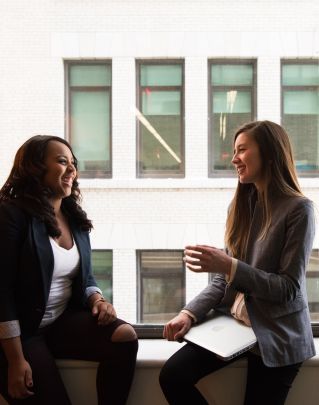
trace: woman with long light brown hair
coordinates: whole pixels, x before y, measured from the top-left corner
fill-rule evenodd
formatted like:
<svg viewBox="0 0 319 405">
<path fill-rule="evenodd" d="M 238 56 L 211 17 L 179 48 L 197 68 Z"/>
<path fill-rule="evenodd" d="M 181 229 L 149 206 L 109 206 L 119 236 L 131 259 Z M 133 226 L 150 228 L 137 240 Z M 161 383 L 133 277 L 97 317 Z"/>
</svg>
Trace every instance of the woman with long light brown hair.
<svg viewBox="0 0 319 405">
<path fill-rule="evenodd" d="M 189 269 L 196 272 L 216 273 L 212 282 L 175 317 L 165 325 L 164 336 L 169 340 L 180 340 L 194 323 L 201 321 L 211 309 L 223 311 L 252 328 L 257 336 L 257 346 L 240 356 L 248 358 L 248 370 L 244 405 L 283 405 L 293 382 L 304 360 L 313 356 L 315 352 L 307 300 L 305 271 L 311 252 L 315 229 L 312 203 L 301 192 L 295 169 L 290 142 L 286 131 L 278 124 L 268 121 L 255 121 L 242 126 L 236 133 L 234 139 L 234 153 L 232 161 L 238 175 L 238 185 L 228 212 L 225 237 L 225 252 L 214 247 L 198 245 L 186 247 L 184 260 Z M 168 360 L 161 371 L 160 382 L 168 402 L 175 405 L 189 403 L 196 405 L 208 404 L 195 385 L 204 376 L 219 369 L 236 360 L 223 361 L 210 352 L 198 346 L 187 344 Z"/>
</svg>

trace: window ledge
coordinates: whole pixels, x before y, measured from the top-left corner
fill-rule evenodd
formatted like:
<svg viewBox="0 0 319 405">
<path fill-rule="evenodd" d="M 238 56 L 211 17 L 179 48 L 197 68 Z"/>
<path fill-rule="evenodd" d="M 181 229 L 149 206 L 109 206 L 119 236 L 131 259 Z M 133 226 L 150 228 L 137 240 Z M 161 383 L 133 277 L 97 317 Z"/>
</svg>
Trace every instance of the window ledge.
<svg viewBox="0 0 319 405">
<path fill-rule="evenodd" d="M 113 178 L 109 179 L 79 179 L 80 187 L 82 190 L 89 189 L 235 189 L 237 185 L 237 178 L 233 177 L 208 178 L 204 177 L 202 178 L 184 178 L 180 179 L 164 178 L 149 178 L 145 179 L 139 178 L 132 179 L 128 178 L 117 179 Z M 299 178 L 300 185 L 303 189 L 319 187 L 319 177 L 312 178 Z"/>
<path fill-rule="evenodd" d="M 186 343 L 169 342 L 163 339 L 139 339 L 139 347 L 137 359 L 137 368 L 155 368 L 162 367 L 166 360 L 182 347 Z M 68 369 L 77 368 L 75 369 L 84 368 L 96 368 L 96 362 L 73 360 L 56 360 L 60 369 L 66 368 Z M 303 364 L 303 366 L 310 367 L 319 367 L 319 338 L 315 338 L 316 355 L 310 359 L 306 360 Z M 231 367 L 238 368 L 244 368 L 247 362 L 242 358 L 239 362 L 232 363 Z"/>
</svg>

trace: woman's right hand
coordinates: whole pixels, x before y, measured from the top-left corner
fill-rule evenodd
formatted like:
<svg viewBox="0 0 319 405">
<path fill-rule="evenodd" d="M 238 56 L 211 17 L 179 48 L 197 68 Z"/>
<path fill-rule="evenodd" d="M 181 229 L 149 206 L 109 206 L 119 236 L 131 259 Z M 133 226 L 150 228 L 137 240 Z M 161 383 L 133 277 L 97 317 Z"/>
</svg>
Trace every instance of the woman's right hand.
<svg viewBox="0 0 319 405">
<path fill-rule="evenodd" d="M 190 316 L 185 313 L 181 312 L 164 326 L 163 337 L 170 341 L 177 341 L 181 340 L 191 327 L 192 323 L 192 320 Z"/>
<path fill-rule="evenodd" d="M 32 371 L 30 365 L 25 359 L 14 362 L 9 362 L 8 367 L 8 392 L 10 396 L 15 399 L 24 399 L 35 394 L 29 389 L 33 387 Z"/>
</svg>

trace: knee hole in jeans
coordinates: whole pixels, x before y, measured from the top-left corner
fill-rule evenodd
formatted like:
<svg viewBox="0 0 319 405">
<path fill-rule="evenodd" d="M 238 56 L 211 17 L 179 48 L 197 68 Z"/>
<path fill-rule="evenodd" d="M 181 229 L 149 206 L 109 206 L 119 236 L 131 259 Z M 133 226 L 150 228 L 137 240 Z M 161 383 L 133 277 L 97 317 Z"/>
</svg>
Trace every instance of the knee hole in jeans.
<svg viewBox="0 0 319 405">
<path fill-rule="evenodd" d="M 112 342 L 122 342 L 133 341 L 137 339 L 137 336 L 135 331 L 131 325 L 127 324 L 122 324 L 117 327 L 113 333 L 111 339 Z"/>
</svg>

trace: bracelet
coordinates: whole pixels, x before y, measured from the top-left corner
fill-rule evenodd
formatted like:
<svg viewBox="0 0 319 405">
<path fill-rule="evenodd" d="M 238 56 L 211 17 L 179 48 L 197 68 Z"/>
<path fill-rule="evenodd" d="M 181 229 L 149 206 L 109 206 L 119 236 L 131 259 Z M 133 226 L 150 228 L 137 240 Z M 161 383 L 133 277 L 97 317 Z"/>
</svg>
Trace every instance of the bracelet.
<svg viewBox="0 0 319 405">
<path fill-rule="evenodd" d="M 93 302 L 92 307 L 97 303 L 100 302 L 106 302 L 105 298 L 104 297 L 100 297 L 102 298 L 99 298 Z"/>
</svg>

